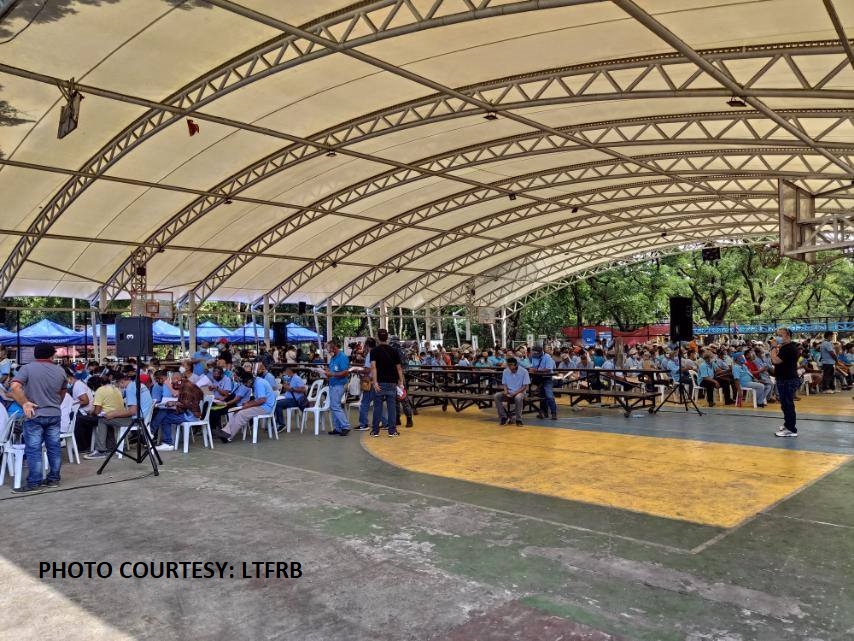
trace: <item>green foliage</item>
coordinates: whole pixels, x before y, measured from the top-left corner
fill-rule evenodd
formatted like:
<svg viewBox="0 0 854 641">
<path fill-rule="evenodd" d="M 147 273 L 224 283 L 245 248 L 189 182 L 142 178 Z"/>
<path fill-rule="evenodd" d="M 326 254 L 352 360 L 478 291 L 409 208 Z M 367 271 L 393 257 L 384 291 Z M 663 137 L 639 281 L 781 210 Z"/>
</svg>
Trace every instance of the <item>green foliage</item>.
<svg viewBox="0 0 854 641">
<path fill-rule="evenodd" d="M 777 263 L 759 248 L 747 245 L 723 249 L 721 260 L 716 263 L 703 262 L 699 252 L 672 255 L 661 259 L 618 268 L 598 274 L 533 302 L 511 320 L 508 330 L 511 337 L 520 338 L 528 333 L 556 335 L 562 326 L 608 324 L 622 329 L 663 320 L 668 316 L 668 297 L 676 295 L 691 296 L 694 301 L 695 321 L 716 324 L 738 320 L 766 320 L 832 316 L 854 318 L 854 260 L 838 255 L 819 256 L 818 265 L 809 265 L 784 258 Z"/>
</svg>

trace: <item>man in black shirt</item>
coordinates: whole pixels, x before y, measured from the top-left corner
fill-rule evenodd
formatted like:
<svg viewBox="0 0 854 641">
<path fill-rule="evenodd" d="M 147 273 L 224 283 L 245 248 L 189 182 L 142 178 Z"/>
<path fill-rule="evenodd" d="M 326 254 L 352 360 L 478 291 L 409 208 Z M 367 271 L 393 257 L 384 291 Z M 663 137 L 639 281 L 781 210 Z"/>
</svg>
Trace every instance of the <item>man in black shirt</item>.
<svg viewBox="0 0 854 641">
<path fill-rule="evenodd" d="M 779 328 L 777 331 L 776 344 L 772 349 L 770 354 L 774 369 L 778 397 L 784 416 L 784 424 L 774 433 L 778 437 L 797 437 L 796 416 L 794 397 L 801 384 L 797 371 L 799 353 L 797 345 L 791 341 L 791 331 L 787 328 Z"/>
<path fill-rule="evenodd" d="M 371 437 L 379 437 L 379 427 L 383 414 L 383 403 L 387 408 L 386 412 L 388 432 L 389 437 L 399 436 L 396 426 L 397 413 L 396 409 L 397 387 L 404 388 L 404 377 L 399 352 L 388 344 L 389 335 L 387 329 L 379 329 L 377 335 L 379 345 L 370 352 L 371 370 L 371 376 L 374 392 L 374 400 Z"/>
</svg>

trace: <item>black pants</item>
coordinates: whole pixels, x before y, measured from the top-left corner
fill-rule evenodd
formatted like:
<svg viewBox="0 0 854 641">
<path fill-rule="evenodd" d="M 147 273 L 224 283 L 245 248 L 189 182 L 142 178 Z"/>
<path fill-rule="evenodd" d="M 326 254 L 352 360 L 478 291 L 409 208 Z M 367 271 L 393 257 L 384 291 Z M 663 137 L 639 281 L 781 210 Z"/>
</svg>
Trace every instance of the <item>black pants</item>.
<svg viewBox="0 0 854 641">
<path fill-rule="evenodd" d="M 723 390 L 724 399 L 726 404 L 731 404 L 733 396 L 733 379 L 726 377 L 716 377 L 716 381 L 720 384 L 721 389 Z"/>
<path fill-rule="evenodd" d="M 88 452 L 92 442 L 93 432 L 98 424 L 98 418 L 90 415 L 78 412 L 75 428 L 75 439 L 80 450 L 84 450 Z"/>
<path fill-rule="evenodd" d="M 795 395 L 801 384 L 801 379 L 791 379 L 789 380 L 777 380 L 776 384 L 778 397 L 784 417 L 784 427 L 790 431 L 796 433 L 798 432 L 796 425 L 796 413 L 794 399 Z"/>
<path fill-rule="evenodd" d="M 212 431 L 215 431 L 222 428 L 222 418 L 227 416 L 228 412 L 228 408 L 224 407 L 219 409 L 212 409 L 209 418 Z"/>
<path fill-rule="evenodd" d="M 835 375 L 835 365 L 831 364 L 822 364 L 822 370 L 823 376 L 821 386 L 822 391 L 835 389 L 835 383 L 834 379 Z"/>
<path fill-rule="evenodd" d="M 705 392 L 706 399 L 709 406 L 714 405 L 715 401 L 715 394 L 719 388 L 712 382 L 704 379 L 699 382 Z M 725 394 L 725 399 L 728 395 L 726 393 L 726 389 L 724 386 Z"/>
</svg>

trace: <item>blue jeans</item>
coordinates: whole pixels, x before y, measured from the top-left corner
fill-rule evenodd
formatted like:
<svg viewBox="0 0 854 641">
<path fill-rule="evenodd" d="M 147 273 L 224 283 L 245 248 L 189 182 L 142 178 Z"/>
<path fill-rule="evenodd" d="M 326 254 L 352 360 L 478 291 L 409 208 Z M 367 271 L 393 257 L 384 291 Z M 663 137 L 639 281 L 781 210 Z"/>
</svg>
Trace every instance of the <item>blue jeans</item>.
<svg viewBox="0 0 854 641">
<path fill-rule="evenodd" d="M 784 427 L 792 432 L 797 433 L 796 422 L 796 415 L 794 399 L 795 395 L 801 384 L 800 379 L 791 379 L 787 380 L 777 380 L 776 384 L 778 397 L 784 417 Z"/>
<path fill-rule="evenodd" d="M 396 430 L 397 408 L 397 385 L 394 383 L 379 383 L 380 391 L 374 391 L 374 405 L 372 419 L 372 432 L 378 432 L 381 419 L 392 434 Z M 386 409 L 385 415 L 383 412 L 383 406 L 385 403 Z"/>
<path fill-rule="evenodd" d="M 158 430 L 162 430 L 162 440 L 164 444 L 170 445 L 174 445 L 172 430 L 172 425 L 179 425 L 186 421 L 195 420 L 187 417 L 187 413 L 179 413 L 170 409 L 158 411 L 154 417 L 151 424 L 151 431 L 155 436 Z"/>
<path fill-rule="evenodd" d="M 275 412 L 277 423 L 279 427 L 285 425 L 285 411 L 287 408 L 302 407 L 299 400 L 292 394 L 288 393 L 285 398 L 277 400 Z"/>
<path fill-rule="evenodd" d="M 60 481 L 61 455 L 60 437 L 61 421 L 60 415 L 53 417 L 37 417 L 25 420 L 23 424 L 23 434 L 25 446 L 25 454 L 28 467 L 27 486 L 38 486 L 42 484 L 43 478 L 42 443 L 44 443 L 48 458 L 49 470 L 46 481 Z"/>
<path fill-rule="evenodd" d="M 363 390 L 359 410 L 359 426 L 367 426 L 369 421 L 368 414 L 375 396 L 374 389 Z"/>
<path fill-rule="evenodd" d="M 342 384 L 329 386 L 329 393 L 330 407 L 333 425 L 333 429 L 338 431 L 349 430 L 350 428 L 348 416 L 342 404 L 342 400 L 346 393 L 346 385 Z"/>
<path fill-rule="evenodd" d="M 545 416 L 549 415 L 553 416 L 557 416 L 557 407 L 554 392 L 554 381 L 550 379 L 550 380 L 542 382 L 540 386 L 540 395 L 543 399 L 541 404 L 540 413 Z"/>
</svg>

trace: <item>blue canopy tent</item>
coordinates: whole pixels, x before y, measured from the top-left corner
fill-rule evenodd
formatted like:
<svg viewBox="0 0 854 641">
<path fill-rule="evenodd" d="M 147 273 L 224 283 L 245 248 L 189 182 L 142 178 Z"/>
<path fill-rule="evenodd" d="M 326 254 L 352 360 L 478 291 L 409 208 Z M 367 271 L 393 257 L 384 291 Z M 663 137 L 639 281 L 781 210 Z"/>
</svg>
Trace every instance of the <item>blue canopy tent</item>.
<svg viewBox="0 0 854 641">
<path fill-rule="evenodd" d="M 14 345 L 16 340 L 16 334 L 8 331 L 0 327 L 0 345 Z"/>
<path fill-rule="evenodd" d="M 263 341 L 264 331 L 263 325 L 252 322 L 248 322 L 243 326 L 232 331 L 231 336 L 231 341 L 239 344 L 256 342 L 256 335 L 258 343 Z M 286 341 L 289 343 L 296 343 L 315 342 L 320 341 L 322 337 L 313 331 L 294 323 L 288 323 L 286 327 L 287 331 Z M 274 330 L 270 328 L 270 336 L 271 342 L 275 340 Z"/>
<path fill-rule="evenodd" d="M 301 326 L 295 323 L 287 323 L 287 342 L 294 343 L 317 342 L 321 340 L 321 336 L 317 333 L 307 328 Z"/>
<path fill-rule="evenodd" d="M 197 340 L 202 341 L 215 342 L 222 338 L 229 340 L 233 338 L 231 331 L 222 327 L 211 321 L 206 321 L 197 325 L 196 332 Z"/>
<path fill-rule="evenodd" d="M 25 328 L 20 331 L 20 345 L 25 346 L 32 346 L 44 343 L 48 343 L 56 345 L 84 345 L 84 335 L 48 319 L 44 319 Z M 14 345 L 18 341 L 16 336 L 13 332 L 10 339 L 3 339 L 3 344 Z"/>
<path fill-rule="evenodd" d="M 264 336 L 264 326 L 253 322 L 249 322 L 231 332 L 230 342 L 240 344 L 256 343 L 256 337 L 258 342 L 263 342 Z M 272 327 L 270 330 L 270 337 L 271 341 L 275 340 Z"/>
<path fill-rule="evenodd" d="M 160 319 L 153 321 L 153 340 L 155 344 L 176 344 L 180 343 L 180 330 L 178 327 Z"/>
<path fill-rule="evenodd" d="M 179 328 L 159 319 L 153 322 L 152 327 L 154 344 L 178 344 L 180 341 L 180 332 Z M 116 324 L 107 324 L 107 341 L 109 345 L 115 345 L 116 337 Z M 95 328 L 95 340 L 98 340 L 100 329 L 98 325 Z M 89 342 L 93 341 L 91 331 L 88 335 Z"/>
</svg>

